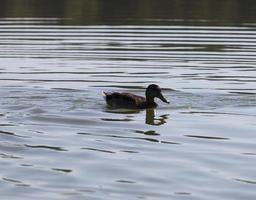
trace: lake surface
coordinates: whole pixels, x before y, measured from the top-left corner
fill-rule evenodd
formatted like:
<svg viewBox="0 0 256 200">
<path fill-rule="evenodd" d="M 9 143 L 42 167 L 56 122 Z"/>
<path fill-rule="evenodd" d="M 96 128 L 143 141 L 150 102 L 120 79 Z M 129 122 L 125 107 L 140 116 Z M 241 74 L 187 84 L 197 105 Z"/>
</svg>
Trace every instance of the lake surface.
<svg viewBox="0 0 256 200">
<path fill-rule="evenodd" d="M 254 200 L 256 196 L 256 69 L 256 26 L 251 23 L 223 25 L 200 21 L 194 24 L 173 21 L 169 24 L 148 23 L 132 25 L 133 20 L 126 24 L 82 24 L 72 25 L 68 18 L 46 17 L 20 17 L 14 16 L 0 19 L 0 143 L 0 199 L 107 199 L 112 200 L 129 199 L 163 199 L 216 200 L 239 199 Z M 101 91 L 123 91 L 143 95 L 146 87 L 153 82 L 162 87 L 164 96 L 172 102 L 169 106 L 157 100 L 159 107 L 154 110 L 137 110 L 111 109 L 106 106 Z"/>
</svg>

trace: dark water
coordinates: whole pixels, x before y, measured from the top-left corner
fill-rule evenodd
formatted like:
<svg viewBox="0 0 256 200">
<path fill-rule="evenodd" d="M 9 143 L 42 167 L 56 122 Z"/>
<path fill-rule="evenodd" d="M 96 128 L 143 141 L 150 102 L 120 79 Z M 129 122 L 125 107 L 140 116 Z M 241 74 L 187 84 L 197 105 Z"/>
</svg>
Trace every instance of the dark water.
<svg viewBox="0 0 256 200">
<path fill-rule="evenodd" d="M 0 147 L 0 199 L 130 199 L 190 199 L 215 200 L 239 199 L 255 200 L 256 175 L 255 171 L 256 157 L 256 44 L 255 13 L 256 3 L 251 1 L 144 1 L 76 1 L 20 1 L 3 1 L 0 10 Z M 163 89 L 164 95 L 172 102 L 169 106 L 158 101 L 160 107 L 155 110 L 128 110 L 107 108 L 101 95 L 101 91 L 124 91 L 144 95 L 144 91 L 149 83 L 158 83 Z"/>
</svg>

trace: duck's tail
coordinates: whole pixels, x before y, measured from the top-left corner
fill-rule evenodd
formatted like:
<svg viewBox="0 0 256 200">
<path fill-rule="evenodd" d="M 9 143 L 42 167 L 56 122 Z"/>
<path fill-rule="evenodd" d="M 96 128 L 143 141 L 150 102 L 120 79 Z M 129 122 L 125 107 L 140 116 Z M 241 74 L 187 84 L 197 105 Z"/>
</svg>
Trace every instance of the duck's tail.
<svg viewBox="0 0 256 200">
<path fill-rule="evenodd" d="M 105 97 L 109 94 L 107 92 L 103 91 L 102 90 L 102 95 L 105 100 L 107 98 Z"/>
</svg>

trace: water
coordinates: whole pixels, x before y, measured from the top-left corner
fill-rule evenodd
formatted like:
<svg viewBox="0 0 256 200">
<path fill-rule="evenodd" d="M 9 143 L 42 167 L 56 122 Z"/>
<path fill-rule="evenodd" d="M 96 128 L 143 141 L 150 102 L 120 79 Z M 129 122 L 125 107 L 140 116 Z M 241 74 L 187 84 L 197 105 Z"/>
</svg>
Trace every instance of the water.
<svg viewBox="0 0 256 200">
<path fill-rule="evenodd" d="M 131 25 L 131 18 L 128 24 L 80 25 L 68 24 L 70 19 L 53 17 L 37 18 L 9 17 L 0 19 L 0 94 L 0 189 L 1 199 L 122 199 L 240 199 L 255 199 L 256 129 L 256 56 L 256 30 L 253 24 L 221 25 L 210 25 L 205 22 L 194 25 L 181 23 L 170 25 L 149 24 Z M 149 83 L 158 83 L 163 89 L 163 93 L 171 102 L 170 106 L 160 102 L 157 110 L 128 110 L 107 108 L 101 95 L 101 91 L 124 91 L 144 95 L 144 91 Z"/>
</svg>

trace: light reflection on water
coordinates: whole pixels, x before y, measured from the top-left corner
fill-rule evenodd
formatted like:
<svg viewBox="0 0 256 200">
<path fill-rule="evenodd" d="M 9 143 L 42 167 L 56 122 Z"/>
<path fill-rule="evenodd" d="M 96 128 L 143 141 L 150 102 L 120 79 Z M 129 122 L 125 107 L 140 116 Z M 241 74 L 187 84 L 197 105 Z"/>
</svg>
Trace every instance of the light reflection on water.
<svg viewBox="0 0 256 200">
<path fill-rule="evenodd" d="M 204 199 L 254 199 L 255 195 L 255 132 L 256 128 L 255 69 L 255 31 L 253 27 L 163 26 L 61 26 L 32 19 L 25 24 L 18 18 L 14 23 L 1 23 L 0 78 L 1 87 L 0 114 L 0 144 L 1 196 L 10 198 L 19 193 L 19 199 L 37 198 L 61 199 L 65 198 L 72 199 L 84 198 L 95 199 L 168 199 L 173 198 Z M 158 83 L 163 89 L 164 94 L 171 102 L 170 106 L 159 103 L 159 108 L 155 110 L 129 110 L 111 109 L 106 106 L 101 94 L 101 90 L 119 90 L 143 95 L 148 83 Z"/>
</svg>

